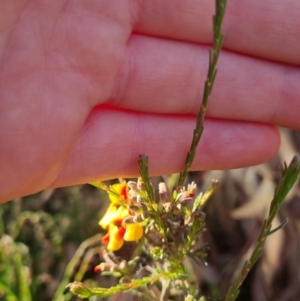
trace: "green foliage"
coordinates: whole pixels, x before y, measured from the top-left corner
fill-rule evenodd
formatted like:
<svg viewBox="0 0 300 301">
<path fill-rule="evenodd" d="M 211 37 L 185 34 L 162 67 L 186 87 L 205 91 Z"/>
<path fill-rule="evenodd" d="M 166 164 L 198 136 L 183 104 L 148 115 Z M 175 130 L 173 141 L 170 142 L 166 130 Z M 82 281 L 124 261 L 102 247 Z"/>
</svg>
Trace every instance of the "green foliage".
<svg viewBox="0 0 300 301">
<path fill-rule="evenodd" d="M 3 234 L 1 235 L 0 242 L 0 291 L 5 297 L 7 301 L 28 301 L 32 300 L 31 293 L 29 289 L 29 284 L 30 279 L 29 274 L 29 267 L 25 264 L 29 262 L 29 255 L 28 248 L 23 244 L 14 242 L 10 236 Z"/>
<path fill-rule="evenodd" d="M 94 288 L 89 287 L 78 281 L 68 284 L 68 288 L 80 297 L 85 298 L 92 296 L 106 297 L 121 292 L 133 291 L 145 300 L 155 300 L 182 296 L 182 300 L 204 300 L 204 297 L 191 280 L 194 276 L 186 263 L 188 257 L 201 265 L 205 256 L 204 248 L 194 247 L 201 239 L 201 234 L 205 225 L 205 215 L 202 211 L 203 206 L 216 188 L 218 184 L 215 180 L 205 193 L 200 193 L 198 197 L 193 198 L 196 187 L 193 182 L 187 189 L 175 190 L 172 194 L 162 182 L 159 186 L 159 200 L 152 199 L 155 193 L 148 176 L 147 158 L 143 156 L 139 160 L 141 176 L 140 184 L 145 190 L 141 189 L 142 201 L 148 209 L 149 219 L 145 236 L 135 251 L 131 261 L 121 261 L 111 253 L 108 257 L 107 262 L 114 262 L 113 268 L 109 274 L 121 277 L 118 284 L 109 288 L 98 287 Z M 271 231 L 272 222 L 289 191 L 296 181 L 300 173 L 300 157 L 296 156 L 288 167 L 284 168 L 281 179 L 275 192 L 268 216 L 264 223 L 255 248 L 249 260 L 245 262 L 240 274 L 230 288 L 226 297 L 226 301 L 232 301 L 236 299 L 239 293 L 239 287 L 262 254 L 265 241 L 274 230 Z M 130 269 L 124 268 L 132 261 Z M 142 179 L 148 179 L 148 184 L 143 183 Z M 153 286 L 156 286 L 156 294 L 153 294 Z M 106 187 L 106 191 L 110 191 L 111 187 Z M 132 183 L 130 187 L 136 187 Z M 141 262 L 145 262 L 142 268 Z M 105 187 L 103 183 L 99 186 Z M 117 269 L 119 273 L 114 273 Z M 143 277 L 138 276 L 142 273 Z"/>
<path fill-rule="evenodd" d="M 159 280 L 163 279 L 174 280 L 181 279 L 179 278 L 186 279 L 188 275 L 181 275 L 177 273 L 173 273 L 162 271 L 156 270 L 154 275 L 153 275 L 139 279 L 129 279 L 129 282 L 125 283 L 122 283 L 110 288 L 90 288 L 86 286 L 80 282 L 75 282 L 71 283 L 67 286 L 71 291 L 77 295 L 82 298 L 87 298 L 91 296 L 98 296 L 105 297 L 113 295 L 119 292 L 126 292 L 139 289 L 143 287 L 147 287 L 147 285 L 153 284 Z M 150 293 L 143 296 L 147 299 L 154 300 L 150 297 Z"/>
<path fill-rule="evenodd" d="M 148 176 L 147 158 L 143 156 L 139 160 L 141 176 L 136 183 L 132 181 L 128 182 L 128 199 L 122 201 L 122 207 L 124 202 L 128 202 L 127 206 L 132 215 L 123 220 L 133 217 L 138 217 L 137 212 L 148 216 L 144 223 L 146 227 L 144 237 L 134 251 L 130 260 L 121 260 L 112 253 L 107 253 L 103 256 L 104 262 L 98 266 L 105 273 L 121 277 L 119 284 L 109 288 L 98 287 L 94 288 L 88 287 L 84 283 L 76 281 L 71 283 L 67 286 L 73 292 L 84 298 L 91 296 L 98 296 L 105 297 L 119 292 L 134 291 L 147 300 L 155 300 L 175 295 L 179 297 L 198 296 L 198 289 L 189 280 L 192 272 L 184 262 L 188 258 L 193 258 L 199 262 L 205 257 L 203 249 L 201 253 L 198 248 L 193 247 L 197 244 L 201 244 L 201 232 L 204 228 L 205 222 L 205 215 L 202 211 L 204 203 L 216 187 L 216 180 L 207 192 L 194 199 L 197 184 L 193 183 L 172 194 L 164 183 L 159 183 L 158 199 L 154 199 L 154 190 Z M 150 289 L 154 284 L 162 288 L 154 297 Z M 102 183 L 97 185 L 109 193 L 115 188 L 109 187 Z M 122 199 L 120 194 L 118 199 Z M 147 184 L 142 180 L 146 180 Z"/>
<path fill-rule="evenodd" d="M 14 300 L 18 301 L 25 300 L 38 300 L 51 301 L 59 284 L 64 270 L 70 259 L 69 253 L 76 249 L 79 243 L 98 231 L 96 210 L 100 214 L 104 203 L 98 201 L 102 194 L 90 186 L 84 187 L 77 186 L 53 191 L 46 191 L 39 194 L 22 199 L 17 199 L 8 203 L 0 205 L 0 301 Z M 94 258 L 89 250 L 85 250 L 82 255 L 68 271 L 68 278 L 60 292 L 62 300 L 67 301 L 73 298 L 71 293 L 63 294 L 65 287 L 70 280 L 77 279 L 82 280 L 91 268 L 90 264 L 98 255 L 100 239 L 101 234 L 96 234 L 98 247 L 94 251 Z"/>
<path fill-rule="evenodd" d="M 297 180 L 299 176 L 300 172 L 300 156 L 295 156 L 288 167 L 286 165 L 282 171 L 282 177 L 275 191 L 273 200 L 272 200 L 268 216 L 264 222 L 255 248 L 249 260 L 245 262 L 240 274 L 237 278 L 235 282 L 230 288 L 227 294 L 225 301 L 234 301 L 237 297 L 239 293 L 239 288 L 245 279 L 249 272 L 253 267 L 262 254 L 264 244 L 267 238 L 271 234 L 275 231 L 271 231 L 272 223 L 288 193 Z M 278 230 L 283 227 L 282 226 L 275 229 Z"/>
</svg>

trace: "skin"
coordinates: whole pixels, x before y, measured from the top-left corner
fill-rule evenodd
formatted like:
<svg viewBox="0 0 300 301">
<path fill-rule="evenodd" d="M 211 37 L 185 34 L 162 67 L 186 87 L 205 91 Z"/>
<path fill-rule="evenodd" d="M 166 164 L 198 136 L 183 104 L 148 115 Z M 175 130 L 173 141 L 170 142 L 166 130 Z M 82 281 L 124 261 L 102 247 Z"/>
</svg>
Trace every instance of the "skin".
<svg viewBox="0 0 300 301">
<path fill-rule="evenodd" d="M 200 104 L 207 70 L 208 48 L 212 41 L 211 17 L 214 12 L 213 0 L 136 1 L 22 0 L 1 0 L 0 8 L 0 203 L 48 188 L 84 183 L 97 179 L 133 176 L 138 175 L 137 160 L 139 154 L 149 155 L 151 175 L 176 173 L 182 169 L 195 123 L 195 116 Z M 277 1 L 267 0 L 229 0 L 223 30 L 225 36 L 224 49 L 218 65 L 219 71 L 208 109 L 204 133 L 192 169 L 226 169 L 252 165 L 266 161 L 276 153 L 280 142 L 276 125 L 300 130 L 300 38 L 300 2 L 296 0 Z"/>
</svg>

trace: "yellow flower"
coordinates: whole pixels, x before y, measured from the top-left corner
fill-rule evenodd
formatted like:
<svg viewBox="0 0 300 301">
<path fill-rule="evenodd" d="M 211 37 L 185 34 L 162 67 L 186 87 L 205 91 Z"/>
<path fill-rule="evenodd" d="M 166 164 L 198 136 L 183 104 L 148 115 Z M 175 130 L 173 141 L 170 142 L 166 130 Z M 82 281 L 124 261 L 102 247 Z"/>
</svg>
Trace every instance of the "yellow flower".
<svg viewBox="0 0 300 301">
<path fill-rule="evenodd" d="M 131 216 L 129 209 L 123 206 L 121 201 L 128 201 L 128 194 L 126 181 L 119 184 L 115 184 L 110 187 L 113 192 L 109 192 L 109 198 L 111 202 L 103 218 L 99 221 L 99 225 L 103 228 L 108 230 L 108 233 L 102 238 L 102 242 L 107 245 L 107 249 L 111 251 L 115 251 L 119 249 L 124 245 L 124 241 L 138 241 L 143 235 L 143 226 L 139 223 L 126 224 L 122 222 L 126 217 Z"/>
<path fill-rule="evenodd" d="M 142 238 L 143 234 L 143 227 L 138 223 L 134 223 L 130 224 L 126 224 L 125 229 L 126 229 L 124 237 L 125 242 L 126 241 L 137 241 Z"/>
<path fill-rule="evenodd" d="M 110 201 L 114 204 L 119 204 L 122 199 L 126 201 L 128 200 L 127 185 L 128 184 L 124 181 L 125 182 L 115 184 L 111 186 L 111 190 L 115 193 L 109 192 L 108 193 Z"/>
<path fill-rule="evenodd" d="M 136 224 L 127 224 L 124 229 L 124 227 L 123 226 L 119 227 L 120 226 L 114 224 L 110 224 L 108 230 L 108 234 L 103 237 L 102 241 L 103 243 L 107 243 L 107 249 L 110 251 L 114 251 L 119 250 L 123 245 L 125 240 L 126 241 L 138 241 L 143 235 L 143 227 L 138 223 L 134 223 Z"/>
<path fill-rule="evenodd" d="M 129 215 L 129 210 L 122 206 L 118 207 L 112 203 L 108 208 L 105 214 L 101 220 L 100 219 L 99 224 L 102 228 L 107 229 L 110 224 L 113 223 L 117 222 L 121 223 L 122 220 Z"/>
<path fill-rule="evenodd" d="M 124 243 L 124 238 L 123 240 L 125 229 L 122 227 L 119 228 L 119 227 L 113 224 L 111 224 L 110 223 L 108 235 L 109 233 L 109 239 L 108 243 L 107 248 L 109 251 L 114 251 L 118 250 L 122 247 Z"/>
</svg>

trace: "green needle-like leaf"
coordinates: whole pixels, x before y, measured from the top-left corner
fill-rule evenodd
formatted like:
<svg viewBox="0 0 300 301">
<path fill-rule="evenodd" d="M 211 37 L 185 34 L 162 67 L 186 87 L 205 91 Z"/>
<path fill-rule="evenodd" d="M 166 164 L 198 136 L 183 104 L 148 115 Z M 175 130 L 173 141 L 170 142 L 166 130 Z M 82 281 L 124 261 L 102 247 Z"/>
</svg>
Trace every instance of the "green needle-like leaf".
<svg viewBox="0 0 300 301">
<path fill-rule="evenodd" d="M 239 293 L 239 288 L 245 279 L 251 269 L 260 257 L 263 251 L 263 247 L 266 240 L 269 234 L 275 232 L 271 230 L 272 223 L 280 208 L 285 198 L 290 190 L 297 180 L 299 176 L 300 172 L 300 156 L 295 156 L 288 167 L 283 170 L 283 176 L 278 185 L 275 191 L 274 197 L 271 203 L 269 214 L 262 227 L 258 241 L 254 250 L 249 260 L 245 262 L 245 263 L 240 274 L 235 281 L 235 282 L 230 288 L 227 294 L 225 301 L 234 301 L 237 297 Z"/>
</svg>

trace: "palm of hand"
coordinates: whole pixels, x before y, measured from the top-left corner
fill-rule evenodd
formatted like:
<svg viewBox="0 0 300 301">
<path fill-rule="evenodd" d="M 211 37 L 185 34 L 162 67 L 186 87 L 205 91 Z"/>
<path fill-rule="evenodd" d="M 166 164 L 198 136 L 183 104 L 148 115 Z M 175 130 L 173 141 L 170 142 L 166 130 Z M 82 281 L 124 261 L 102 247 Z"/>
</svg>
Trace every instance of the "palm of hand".
<svg viewBox="0 0 300 301">
<path fill-rule="evenodd" d="M 201 96 L 201 84 L 205 78 L 207 57 L 207 48 L 189 42 L 199 42 L 195 36 L 201 36 L 201 43 L 208 43 L 211 36 L 210 22 L 213 11 L 211 0 L 198 4 L 182 2 L 171 18 L 166 12 L 153 21 L 149 12 L 151 4 L 141 4 L 137 1 L 44 1 L 14 0 L 3 5 L 3 20 L 1 24 L 0 107 L 0 180 L 2 188 L 0 201 L 38 191 L 45 188 L 87 182 L 98 177 L 102 179 L 119 176 L 132 176 L 137 174 L 137 157 L 139 153 L 149 154 L 152 174 L 163 174 L 180 170 L 190 142 L 194 121 L 192 116 L 198 108 Z M 230 168 L 257 163 L 267 159 L 276 151 L 279 142 L 277 131 L 270 125 L 254 124 L 246 121 L 264 122 L 297 128 L 299 124 L 294 113 L 298 105 L 295 101 L 298 90 L 291 96 L 292 109 L 289 116 L 283 117 L 277 113 L 283 106 L 278 91 L 273 89 L 271 78 L 258 96 L 249 95 L 249 87 L 260 81 L 262 75 L 272 69 L 275 79 L 283 72 L 276 64 L 266 63 L 225 53 L 224 58 L 220 63 L 220 72 L 215 93 L 212 98 L 209 115 L 219 120 L 207 120 L 205 134 L 200 148 L 201 156 L 196 157 L 194 168 Z M 197 12 L 191 17 L 191 12 L 200 11 L 192 6 L 205 5 L 210 9 L 202 10 L 203 16 L 199 27 Z M 235 38 L 228 35 L 228 48 L 243 47 L 234 45 Z M 233 80 L 240 89 L 226 88 Z M 154 36 L 132 35 L 133 30 Z M 270 102 L 278 104 L 269 113 Z M 269 49 L 266 54 L 257 52 L 256 56 L 267 57 Z M 201 35 L 189 29 L 200 28 Z M 183 17 L 181 22 L 177 21 L 182 11 Z M 162 5 L 174 7 L 167 1 Z M 296 62 L 292 55 L 286 58 Z M 274 48 L 270 41 L 269 50 Z M 247 53 L 247 48 L 239 51 Z M 157 21 L 161 17 L 163 22 Z"/>
<path fill-rule="evenodd" d="M 39 186 L 38 190 L 49 186 L 56 178 L 72 151 L 81 135 L 84 125 L 91 111 L 97 104 L 106 102 L 115 89 L 114 84 L 124 57 L 126 43 L 130 34 L 128 23 L 119 4 L 116 11 L 114 6 L 96 2 L 93 8 L 83 3 L 68 6 L 68 1 L 52 1 L 56 4 L 37 4 L 32 1 L 18 14 L 17 19 L 6 38 L 6 45 L 2 53 L 1 86 L 1 160 L 1 167 L 12 172 L 10 183 L 6 183 L 5 178 L 10 175 L 1 174 L 1 183 L 5 183 L 8 190 L 17 183 L 19 189 L 23 186 L 28 190 L 28 185 Z"/>
</svg>

